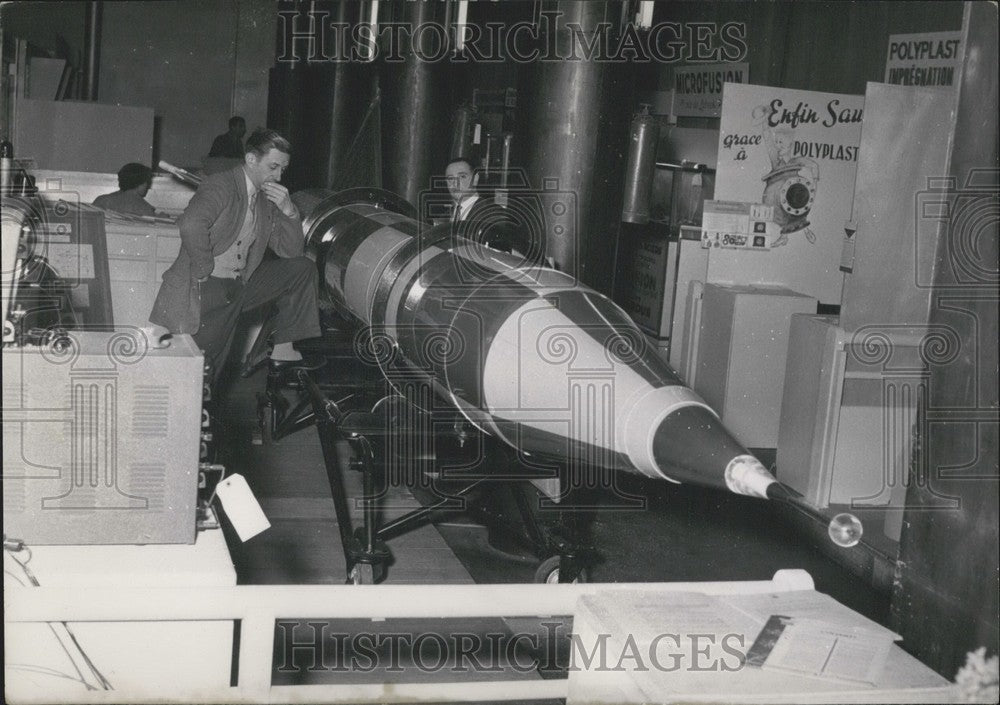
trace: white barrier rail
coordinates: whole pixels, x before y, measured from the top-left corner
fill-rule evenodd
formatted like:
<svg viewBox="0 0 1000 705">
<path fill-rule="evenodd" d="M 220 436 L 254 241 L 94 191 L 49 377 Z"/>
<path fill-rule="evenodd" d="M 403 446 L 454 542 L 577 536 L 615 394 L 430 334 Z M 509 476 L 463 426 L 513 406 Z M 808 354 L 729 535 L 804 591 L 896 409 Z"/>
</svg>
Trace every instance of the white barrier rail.
<svg viewBox="0 0 1000 705">
<path fill-rule="evenodd" d="M 781 570 L 769 581 L 685 583 L 654 583 L 514 585 L 237 586 L 233 587 L 179 588 L 84 587 L 80 588 L 35 587 L 6 589 L 4 597 L 6 623 L 241 620 L 237 686 L 208 692 L 188 687 L 180 675 L 173 693 L 129 693 L 129 702 L 274 703 L 453 702 L 566 698 L 568 680 L 503 680 L 472 682 L 302 685 L 272 685 L 275 620 L 303 618 L 350 619 L 501 617 L 533 617 L 541 615 L 573 615 L 579 596 L 613 590 L 670 591 L 695 591 L 710 594 L 742 594 L 814 589 L 812 578 L 803 570 Z M 77 703 L 121 702 L 121 691 L 81 691 Z M 45 693 L 24 702 L 48 702 Z"/>
</svg>

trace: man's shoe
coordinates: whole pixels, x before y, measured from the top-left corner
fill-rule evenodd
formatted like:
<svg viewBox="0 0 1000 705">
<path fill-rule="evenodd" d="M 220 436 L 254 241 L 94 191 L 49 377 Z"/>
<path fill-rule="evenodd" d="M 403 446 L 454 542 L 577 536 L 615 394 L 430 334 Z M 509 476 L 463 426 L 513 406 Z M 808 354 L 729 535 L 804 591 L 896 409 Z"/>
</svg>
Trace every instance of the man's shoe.
<svg viewBox="0 0 1000 705">
<path fill-rule="evenodd" d="M 271 359 L 269 362 L 269 371 L 273 373 L 281 373 L 293 370 L 305 370 L 309 371 L 321 369 L 326 363 L 326 357 L 315 355 L 308 355 L 299 360 L 277 360 Z"/>
</svg>

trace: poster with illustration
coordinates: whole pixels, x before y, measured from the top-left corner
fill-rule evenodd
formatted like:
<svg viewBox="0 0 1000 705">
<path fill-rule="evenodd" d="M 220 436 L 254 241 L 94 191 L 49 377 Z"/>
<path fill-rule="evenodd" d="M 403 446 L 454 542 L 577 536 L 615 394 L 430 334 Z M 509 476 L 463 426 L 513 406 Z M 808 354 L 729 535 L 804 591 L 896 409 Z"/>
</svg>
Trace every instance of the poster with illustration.
<svg viewBox="0 0 1000 705">
<path fill-rule="evenodd" d="M 708 282 L 716 283 L 781 285 L 827 304 L 839 304 L 844 274 L 839 269 L 845 223 L 851 216 L 865 96 L 837 94 L 728 83 L 724 86 L 715 192 L 716 200 L 758 203 L 772 207 L 776 233 L 765 250 L 713 247 L 708 256 Z"/>
</svg>

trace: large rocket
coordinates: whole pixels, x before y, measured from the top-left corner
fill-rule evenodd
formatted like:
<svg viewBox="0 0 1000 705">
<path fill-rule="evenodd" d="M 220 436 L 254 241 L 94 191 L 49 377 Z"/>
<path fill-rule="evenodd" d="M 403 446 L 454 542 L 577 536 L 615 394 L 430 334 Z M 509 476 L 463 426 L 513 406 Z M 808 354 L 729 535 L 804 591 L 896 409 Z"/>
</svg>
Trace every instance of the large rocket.
<svg viewBox="0 0 1000 705">
<path fill-rule="evenodd" d="M 357 189 L 327 197 L 314 206 L 303 225 L 328 289 L 338 303 L 372 331 L 374 343 L 406 368 L 424 373 L 439 394 L 484 432 L 497 436 L 527 456 L 572 458 L 594 466 L 613 467 L 653 478 L 723 488 L 739 494 L 786 499 L 793 495 L 724 428 L 716 413 L 663 362 L 620 307 L 564 272 L 527 263 L 520 257 L 491 249 L 465 237 L 449 224 L 432 227 L 416 221 L 391 195 L 372 189 Z"/>
</svg>

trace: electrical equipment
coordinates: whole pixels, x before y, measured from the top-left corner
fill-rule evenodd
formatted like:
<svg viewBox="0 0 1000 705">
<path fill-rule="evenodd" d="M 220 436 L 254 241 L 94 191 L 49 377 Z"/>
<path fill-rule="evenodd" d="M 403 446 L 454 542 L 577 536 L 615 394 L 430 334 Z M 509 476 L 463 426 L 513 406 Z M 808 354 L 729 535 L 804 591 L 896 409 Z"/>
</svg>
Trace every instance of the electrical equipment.
<svg viewBox="0 0 1000 705">
<path fill-rule="evenodd" d="M 3 478 L 4 534 L 35 544 L 141 544 L 194 542 L 201 417 L 203 356 L 189 336 L 175 335 L 168 348 L 154 349 L 138 329 L 120 329 L 113 332 L 74 331 L 49 336 L 45 345 L 4 348 L 3 353 Z"/>
</svg>

